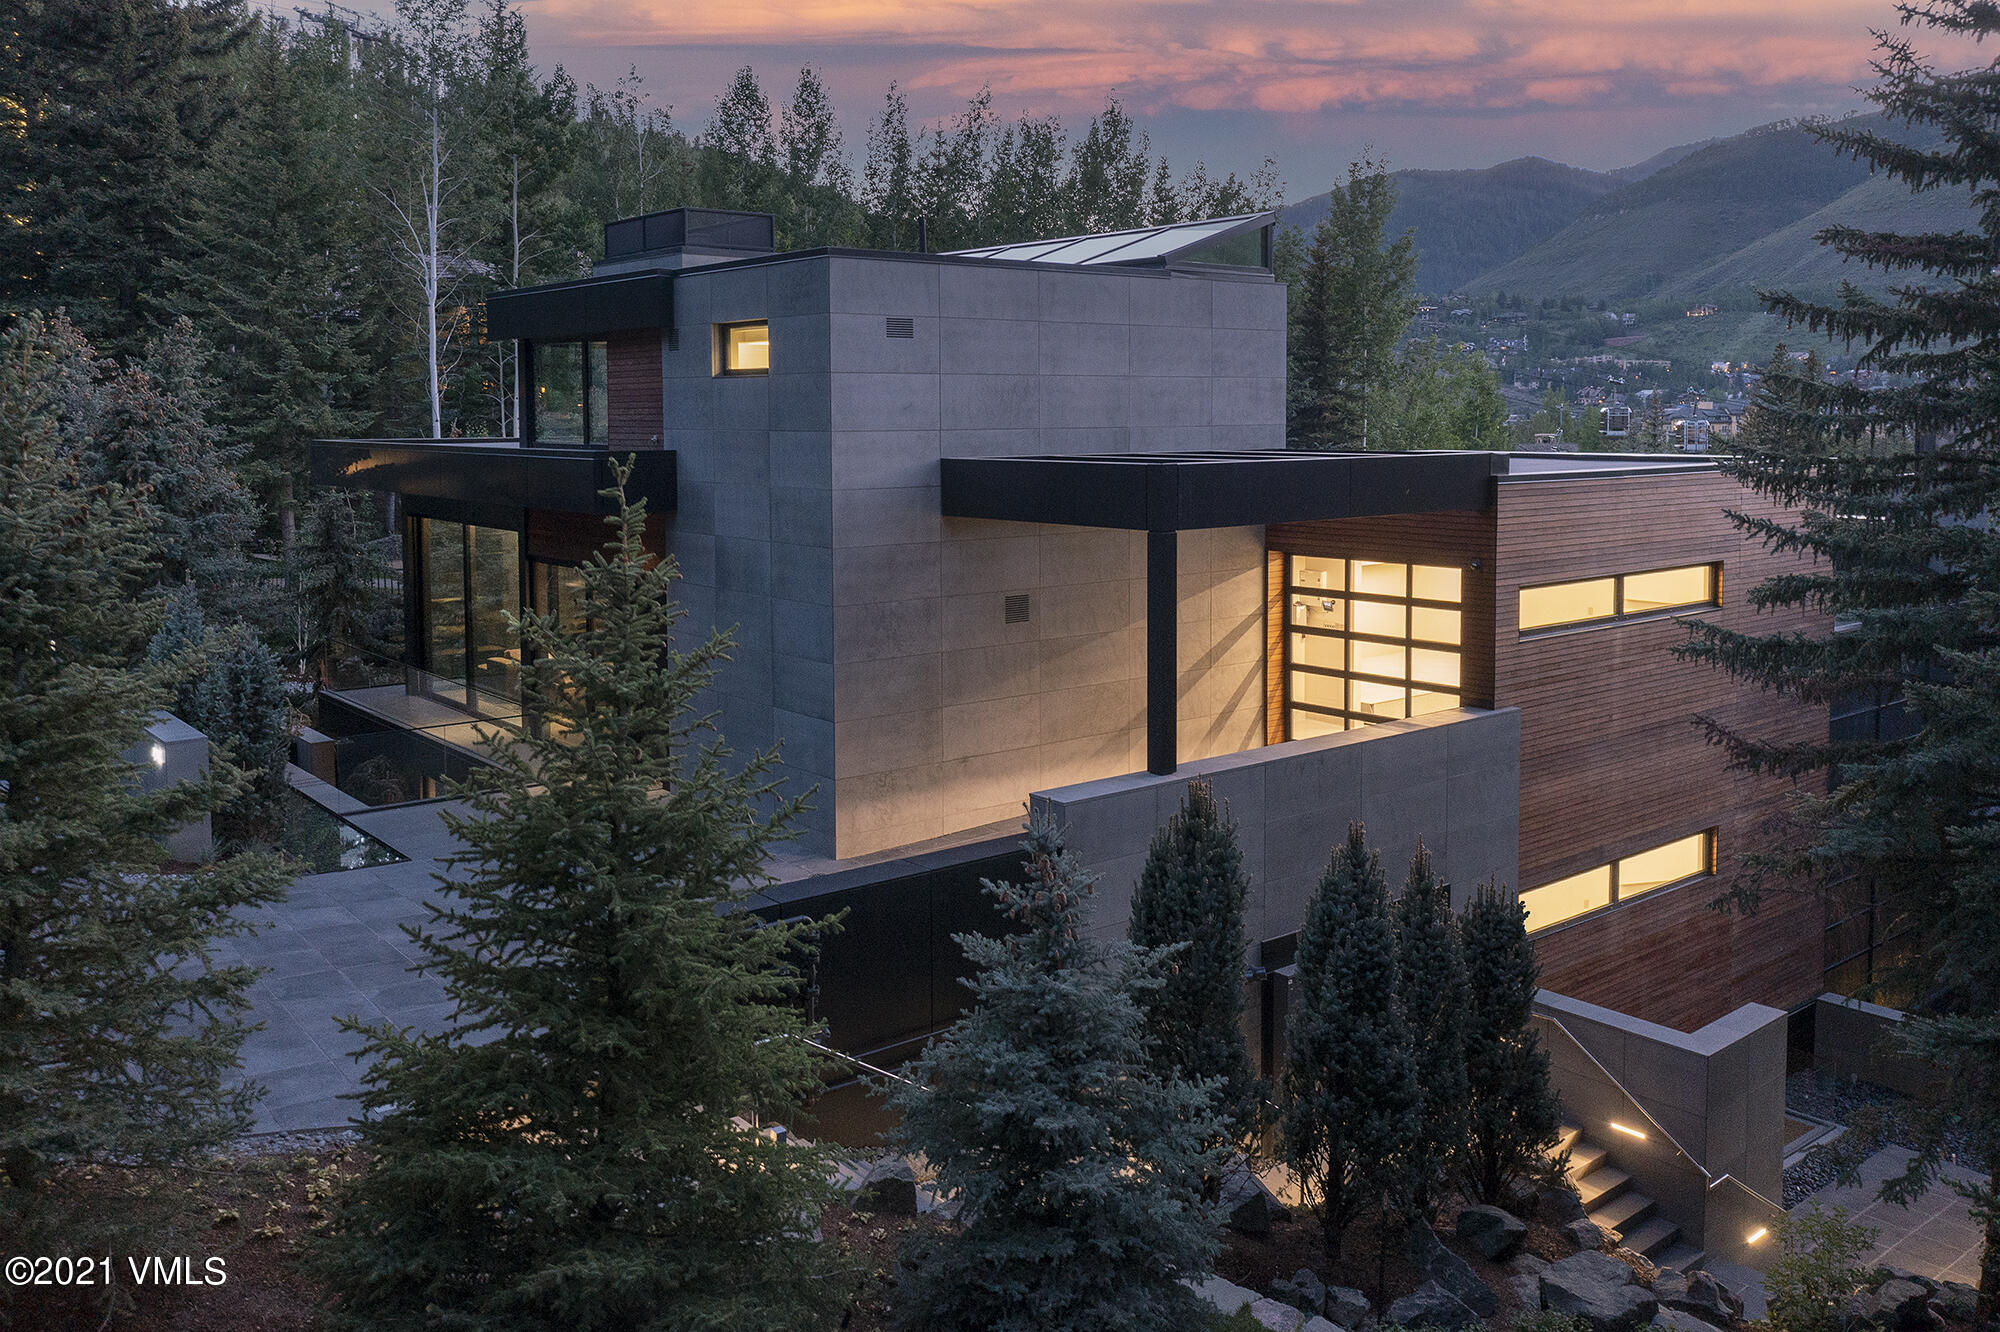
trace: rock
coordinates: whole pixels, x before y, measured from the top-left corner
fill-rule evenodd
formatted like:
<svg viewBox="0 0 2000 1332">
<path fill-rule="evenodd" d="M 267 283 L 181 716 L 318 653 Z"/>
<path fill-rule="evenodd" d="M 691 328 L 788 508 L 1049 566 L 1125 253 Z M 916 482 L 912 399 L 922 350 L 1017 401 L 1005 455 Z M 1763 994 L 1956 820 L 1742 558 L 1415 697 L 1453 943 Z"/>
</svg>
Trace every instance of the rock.
<svg viewBox="0 0 2000 1332">
<path fill-rule="evenodd" d="M 1873 1292 L 1864 1290 L 1850 1295 L 1842 1304 L 1842 1324 L 1848 1327 L 1868 1327 L 1885 1325 L 1887 1321 L 1880 1301 Z"/>
<path fill-rule="evenodd" d="M 1938 1282 L 1902 1267 L 1888 1264 L 1881 1264 L 1873 1268 L 1868 1277 L 1866 1283 L 1869 1288 L 1874 1289 L 1892 1280 L 1899 1280 L 1913 1282 L 1934 1293 L 1938 1288 Z"/>
<path fill-rule="evenodd" d="M 1528 1274 L 1537 1275 L 1549 1266 L 1549 1261 L 1529 1252 L 1523 1252 L 1514 1256 L 1508 1265 L 1511 1272 L 1518 1274 Z"/>
<path fill-rule="evenodd" d="M 1220 1205 L 1228 1228 L 1244 1234 L 1259 1235 L 1268 1234 L 1274 1221 L 1286 1219 L 1289 1214 L 1252 1171 L 1245 1169 L 1233 1171 L 1224 1177 L 1220 1191 Z"/>
<path fill-rule="evenodd" d="M 1466 1208 L 1457 1215 L 1455 1228 L 1457 1236 L 1473 1245 L 1489 1261 L 1505 1260 L 1519 1250 L 1527 1235 L 1527 1225 L 1514 1215 L 1496 1206 L 1481 1204 Z"/>
<path fill-rule="evenodd" d="M 1415 1239 L 1426 1274 L 1483 1319 L 1492 1316 L 1498 1309 L 1497 1298 L 1475 1272 L 1467 1261 L 1448 1248 L 1428 1226 L 1418 1226 Z"/>
<path fill-rule="evenodd" d="M 1671 1332 L 1722 1332 L 1719 1328 L 1688 1313 L 1679 1310 L 1663 1308 L 1656 1313 L 1651 1321 L 1651 1326 Z"/>
<path fill-rule="evenodd" d="M 1190 1283 L 1197 1296 L 1225 1316 L 1233 1315 L 1256 1302 L 1259 1297 L 1255 1292 L 1230 1282 L 1220 1277 L 1212 1277 L 1207 1281 L 1197 1284 Z"/>
<path fill-rule="evenodd" d="M 1326 1318 L 1343 1328 L 1357 1331 L 1372 1319 L 1372 1307 L 1366 1295 L 1358 1289 L 1334 1286 L 1325 1289 L 1322 1310 Z"/>
<path fill-rule="evenodd" d="M 916 1175 L 908 1162 L 897 1156 L 880 1161 L 867 1172 L 855 1193 L 854 1204 L 856 1210 L 908 1217 L 918 1215 Z"/>
<path fill-rule="evenodd" d="M 1531 1272 L 1521 1272 L 1507 1278 L 1507 1287 L 1517 1303 L 1525 1310 L 1537 1310 L 1540 1306 L 1540 1281 L 1539 1274 Z"/>
<path fill-rule="evenodd" d="M 1662 1270 L 1643 1254 L 1631 1248 L 1620 1246 L 1612 1250 L 1612 1255 L 1633 1269 L 1641 1283 L 1649 1287 L 1654 1286 Z"/>
<path fill-rule="evenodd" d="M 1517 1216 L 1527 1219 L 1538 1215 L 1541 1189 L 1532 1181 L 1516 1179 L 1510 1182 L 1503 1187 L 1500 1205 Z"/>
<path fill-rule="evenodd" d="M 1270 1298 L 1258 1298 L 1250 1306 L 1250 1313 L 1262 1326 L 1274 1332 L 1298 1332 L 1308 1315 L 1290 1305 Z"/>
<path fill-rule="evenodd" d="M 1948 1322 L 1970 1324 L 1976 1315 L 1977 1289 L 1969 1284 L 1953 1281 L 1944 1281 L 1932 1299 L 1932 1309 Z"/>
<path fill-rule="evenodd" d="M 1581 1251 L 1592 1252 L 1601 1250 L 1606 1242 L 1606 1236 L 1603 1230 L 1595 1224 L 1586 1218 L 1572 1221 L 1562 1226 L 1562 1233 L 1578 1246 Z"/>
<path fill-rule="evenodd" d="M 1561 1226 L 1571 1221 L 1587 1219 L 1587 1214 L 1578 1195 L 1573 1188 L 1565 1186 L 1544 1188 L 1538 1194 L 1538 1211 L 1554 1225 Z"/>
<path fill-rule="evenodd" d="M 1685 1272 L 1663 1271 L 1653 1284 L 1654 1293 L 1663 1307 L 1683 1312 L 1712 1324 L 1726 1324 L 1741 1321 L 1744 1311 L 1743 1301 L 1707 1271 Z"/>
<path fill-rule="evenodd" d="M 1318 1314 L 1324 1310 L 1327 1293 L 1326 1285 L 1311 1268 L 1301 1268 L 1293 1276 L 1290 1283 L 1300 1297 L 1300 1307 L 1310 1314 Z"/>
<path fill-rule="evenodd" d="M 1637 1275 L 1629 1265 L 1605 1253 L 1584 1251 L 1554 1263 L 1540 1275 L 1541 1308 L 1576 1316 L 1589 1323 L 1595 1332 L 1629 1332 L 1650 1322 L 1660 1307 L 1655 1296 L 1638 1283 Z"/>
<path fill-rule="evenodd" d="M 1347 1331 L 1323 1317 L 1317 1316 L 1309 1316 L 1301 1326 L 1298 1332 L 1345 1332 Z"/>
<path fill-rule="evenodd" d="M 1448 1329 L 1477 1326 L 1484 1320 L 1436 1280 L 1427 1280 L 1415 1291 L 1392 1302 L 1386 1313 L 1387 1322 L 1400 1327 L 1411 1328 L 1418 1327 Z"/>
<path fill-rule="evenodd" d="M 1916 1332 L 1930 1325 L 1929 1303 L 1932 1291 L 1915 1280 L 1897 1277 L 1884 1282 L 1873 1293 L 1883 1319 L 1889 1327 L 1906 1332 Z"/>
</svg>

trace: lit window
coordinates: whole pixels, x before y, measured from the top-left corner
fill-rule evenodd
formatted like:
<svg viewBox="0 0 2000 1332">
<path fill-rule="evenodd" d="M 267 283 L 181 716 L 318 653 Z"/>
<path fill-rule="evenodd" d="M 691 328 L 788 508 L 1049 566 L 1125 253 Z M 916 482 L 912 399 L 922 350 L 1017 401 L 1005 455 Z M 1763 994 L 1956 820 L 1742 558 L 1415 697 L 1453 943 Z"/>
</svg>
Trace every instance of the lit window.
<svg viewBox="0 0 2000 1332">
<path fill-rule="evenodd" d="M 1461 707 L 1460 611 L 1463 577 L 1458 568 L 1298 555 L 1287 556 L 1287 735 L 1296 740 L 1368 724 Z"/>
<path fill-rule="evenodd" d="M 760 322 L 717 325 L 716 339 L 717 351 L 717 372 L 722 375 L 755 375 L 768 373 L 770 366 L 770 344 L 768 323 Z"/>
<path fill-rule="evenodd" d="M 1612 863 L 1520 893 L 1520 899 L 1528 911 L 1527 928 L 1531 934 L 1606 907 L 1631 900 L 1654 891 L 1714 874 L 1716 830 L 1712 829 L 1631 855 Z"/>
<path fill-rule="evenodd" d="M 1717 604 L 1718 565 L 1704 564 L 1522 588 L 1520 594 L 1519 629 L 1525 631 L 1598 622 Z"/>
</svg>

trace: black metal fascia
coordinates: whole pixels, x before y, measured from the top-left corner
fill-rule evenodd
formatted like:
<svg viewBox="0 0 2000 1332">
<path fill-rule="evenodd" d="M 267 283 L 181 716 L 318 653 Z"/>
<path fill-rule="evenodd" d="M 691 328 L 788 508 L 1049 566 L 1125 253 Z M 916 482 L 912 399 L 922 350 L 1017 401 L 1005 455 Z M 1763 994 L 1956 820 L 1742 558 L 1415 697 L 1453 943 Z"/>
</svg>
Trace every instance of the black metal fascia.
<svg viewBox="0 0 2000 1332">
<path fill-rule="evenodd" d="M 492 340 L 560 341 L 592 338 L 615 332 L 662 329 L 673 326 L 672 273 L 644 272 L 497 292 L 487 298 L 487 337 Z"/>
<path fill-rule="evenodd" d="M 599 493 L 613 485 L 611 452 L 600 449 L 521 448 L 506 445 L 427 440 L 315 440 L 309 450 L 312 481 L 321 484 L 463 503 L 585 514 L 612 513 L 611 502 Z M 628 496 L 646 499 L 650 513 L 674 512 L 677 505 L 676 454 L 671 450 L 634 450 Z"/>
</svg>

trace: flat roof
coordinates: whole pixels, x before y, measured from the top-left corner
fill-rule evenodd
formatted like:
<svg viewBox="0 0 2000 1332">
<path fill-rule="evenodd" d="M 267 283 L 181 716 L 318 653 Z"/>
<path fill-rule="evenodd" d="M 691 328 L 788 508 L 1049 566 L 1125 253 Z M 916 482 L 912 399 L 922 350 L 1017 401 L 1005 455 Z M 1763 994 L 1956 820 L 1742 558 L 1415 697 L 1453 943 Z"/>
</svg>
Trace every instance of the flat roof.
<svg viewBox="0 0 2000 1332">
<path fill-rule="evenodd" d="M 970 257 L 1079 266 L 1161 264 L 1240 234 L 1274 225 L 1278 215 L 1272 211 L 1074 236 L 1032 240 L 943 252 L 949 257 Z"/>
</svg>

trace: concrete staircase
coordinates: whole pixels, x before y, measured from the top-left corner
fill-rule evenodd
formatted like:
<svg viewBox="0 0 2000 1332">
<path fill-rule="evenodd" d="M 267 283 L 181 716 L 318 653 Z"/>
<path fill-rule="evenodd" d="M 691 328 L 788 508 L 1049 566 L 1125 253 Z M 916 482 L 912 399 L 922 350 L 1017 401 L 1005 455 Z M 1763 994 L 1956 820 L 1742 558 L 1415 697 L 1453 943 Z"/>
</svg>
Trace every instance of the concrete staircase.
<svg viewBox="0 0 2000 1332">
<path fill-rule="evenodd" d="M 1608 1148 L 1584 1136 L 1581 1126 L 1564 1124 L 1556 1151 L 1570 1151 L 1568 1178 L 1576 1188 L 1589 1219 L 1612 1236 L 1618 1245 L 1635 1250 L 1660 1267 L 1688 1271 L 1699 1265 L 1705 1254 L 1683 1240 L 1681 1228 L 1657 1213 L 1655 1201 L 1635 1187 L 1629 1174 L 1618 1167 Z"/>
</svg>

